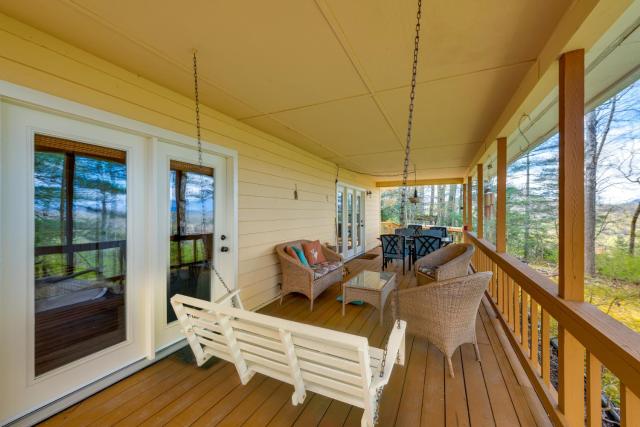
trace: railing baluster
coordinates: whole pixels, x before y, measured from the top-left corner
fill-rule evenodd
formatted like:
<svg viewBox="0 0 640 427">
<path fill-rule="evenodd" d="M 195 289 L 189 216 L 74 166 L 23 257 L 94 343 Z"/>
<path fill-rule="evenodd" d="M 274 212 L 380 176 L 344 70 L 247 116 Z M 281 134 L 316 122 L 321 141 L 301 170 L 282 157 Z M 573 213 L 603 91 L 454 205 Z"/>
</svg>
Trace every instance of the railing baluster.
<svg viewBox="0 0 640 427">
<path fill-rule="evenodd" d="M 600 362 L 591 352 L 587 351 L 587 397 L 586 401 L 587 405 L 587 427 L 602 427 L 602 406 L 601 402 L 602 384 L 602 365 Z"/>
<path fill-rule="evenodd" d="M 520 340 L 521 336 L 521 320 L 520 297 L 520 287 L 517 282 L 513 281 L 513 294 L 514 316 L 514 334 L 517 340 Z"/>
<path fill-rule="evenodd" d="M 538 358 L 539 341 L 538 340 L 539 333 L 538 332 L 538 312 L 539 306 L 537 302 L 531 297 L 531 348 L 530 357 L 533 363 L 534 368 L 538 373 L 540 370 L 540 364 Z"/>
<path fill-rule="evenodd" d="M 640 398 L 629 389 L 625 384 L 621 383 L 620 400 L 621 398 L 621 426 L 624 427 L 638 426 L 640 418 Z"/>
<path fill-rule="evenodd" d="M 573 426 L 584 425 L 584 415 L 585 411 L 584 398 L 585 351 L 581 343 L 559 322 L 558 327 L 558 406 L 560 410 L 564 415 L 569 426 Z"/>
<path fill-rule="evenodd" d="M 550 386 L 550 315 L 543 307 L 542 311 L 541 324 L 541 345 L 542 371 L 541 375 L 544 382 L 549 388 Z"/>
<path fill-rule="evenodd" d="M 507 321 L 513 331 L 514 327 L 513 311 L 513 282 L 511 278 L 505 273 L 507 289 L 507 298 L 506 300 L 508 308 L 507 311 Z"/>
<path fill-rule="evenodd" d="M 525 354 L 529 354 L 529 346 L 528 331 L 529 327 L 528 304 L 528 294 L 522 288 L 521 293 L 521 316 L 522 322 L 521 335 L 522 337 L 521 344 L 523 347 Z"/>
</svg>

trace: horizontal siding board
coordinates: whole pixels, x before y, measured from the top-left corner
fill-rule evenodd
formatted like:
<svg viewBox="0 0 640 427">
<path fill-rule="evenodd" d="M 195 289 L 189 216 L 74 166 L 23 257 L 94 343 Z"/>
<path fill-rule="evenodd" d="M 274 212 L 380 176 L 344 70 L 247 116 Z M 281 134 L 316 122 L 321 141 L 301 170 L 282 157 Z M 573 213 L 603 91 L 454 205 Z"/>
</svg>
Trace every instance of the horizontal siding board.
<svg viewBox="0 0 640 427">
<path fill-rule="evenodd" d="M 332 163 L 203 105 L 202 110 L 203 140 L 214 143 L 239 151 L 238 165 L 239 285 L 248 299 L 244 302 L 249 308 L 261 305 L 279 294 L 280 268 L 273 246 L 286 241 L 304 239 L 335 243 L 335 186 L 336 176 L 342 182 L 371 190 L 373 195 L 365 197 L 366 223 L 365 236 L 367 248 L 375 247 L 379 224 L 379 192 L 373 178 L 343 170 L 337 175 L 338 168 Z M 4 15 L 0 14 L 0 79 L 8 81 L 182 134 L 194 136 L 193 115 L 193 100 L 163 87 Z M 299 199 L 294 199 L 293 191 L 297 187 Z"/>
</svg>

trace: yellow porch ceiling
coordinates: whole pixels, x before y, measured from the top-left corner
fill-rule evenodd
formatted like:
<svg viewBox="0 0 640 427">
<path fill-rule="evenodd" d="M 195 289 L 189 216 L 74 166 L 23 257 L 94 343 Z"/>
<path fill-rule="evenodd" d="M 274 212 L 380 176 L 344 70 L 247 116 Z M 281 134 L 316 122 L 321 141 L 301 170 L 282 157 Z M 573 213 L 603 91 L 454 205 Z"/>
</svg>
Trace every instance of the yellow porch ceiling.
<svg viewBox="0 0 640 427">
<path fill-rule="evenodd" d="M 191 49 L 199 49 L 202 103 L 341 166 L 370 174 L 392 174 L 401 172 L 415 8 L 415 0 L 286 0 L 237 2 L 197 0 L 191 2 L 126 0 L 0 0 L 0 11 L 181 94 L 192 97 Z M 422 38 L 416 108 L 414 158 L 420 178 L 447 178 L 462 175 L 483 141 L 572 0 L 500 0 L 448 2 L 425 0 L 423 5 Z"/>
</svg>

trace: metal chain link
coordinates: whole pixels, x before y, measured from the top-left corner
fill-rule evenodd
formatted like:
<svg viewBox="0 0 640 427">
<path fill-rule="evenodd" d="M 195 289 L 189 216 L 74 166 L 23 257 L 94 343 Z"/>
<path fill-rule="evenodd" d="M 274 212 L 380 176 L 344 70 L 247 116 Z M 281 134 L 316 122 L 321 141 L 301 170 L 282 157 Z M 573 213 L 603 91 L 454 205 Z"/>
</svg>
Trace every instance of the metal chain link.
<svg viewBox="0 0 640 427">
<path fill-rule="evenodd" d="M 203 154 L 201 136 L 200 109 L 198 79 L 199 81 L 197 62 L 197 53 L 194 49 L 193 56 L 193 67 L 194 89 L 195 109 L 197 138 L 198 160 L 198 164 L 202 169 L 203 165 Z M 206 228 L 207 226 L 205 212 L 205 195 L 203 177 L 200 173 L 200 200 L 202 216 L 201 229 L 203 237 L 203 248 L 204 246 L 204 236 L 206 233 Z M 211 255 L 210 270 L 212 271 L 223 286 L 227 293 L 231 293 L 231 290 L 215 267 L 213 261 L 213 254 Z M 234 307 L 236 306 L 234 298 L 230 301 Z M 205 258 L 205 264 L 207 261 Z"/>
<path fill-rule="evenodd" d="M 401 195 L 400 219 L 405 226 L 406 224 L 406 210 L 407 184 L 409 168 L 412 134 L 414 104 L 416 91 L 417 73 L 418 62 L 422 7 L 422 0 L 418 0 L 417 5 L 416 23 L 415 30 L 413 57 L 411 85 L 405 151 L 403 170 L 403 175 Z M 397 287 L 394 291 L 393 315 L 397 328 L 400 329 L 401 325 L 399 295 Z M 378 425 L 379 419 L 379 406 L 383 388 L 381 387 L 376 390 L 374 424 Z M 380 366 L 379 376 L 383 378 L 388 350 L 388 336 L 383 350 L 383 354 Z"/>
</svg>

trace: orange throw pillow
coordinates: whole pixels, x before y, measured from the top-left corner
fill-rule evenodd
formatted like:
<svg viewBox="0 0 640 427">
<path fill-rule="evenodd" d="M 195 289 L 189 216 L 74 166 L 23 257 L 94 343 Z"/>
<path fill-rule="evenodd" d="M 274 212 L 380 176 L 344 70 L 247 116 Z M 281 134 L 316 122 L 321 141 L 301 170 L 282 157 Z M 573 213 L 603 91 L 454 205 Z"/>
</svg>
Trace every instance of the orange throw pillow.
<svg viewBox="0 0 640 427">
<path fill-rule="evenodd" d="M 302 243 L 302 245 L 305 256 L 311 265 L 322 263 L 327 261 L 324 255 L 322 247 L 319 241 L 318 240 L 308 243 Z"/>
<path fill-rule="evenodd" d="M 285 248 L 285 252 L 295 260 L 295 261 L 300 262 L 298 257 L 291 247 L 290 246 L 286 246 Z"/>
</svg>

